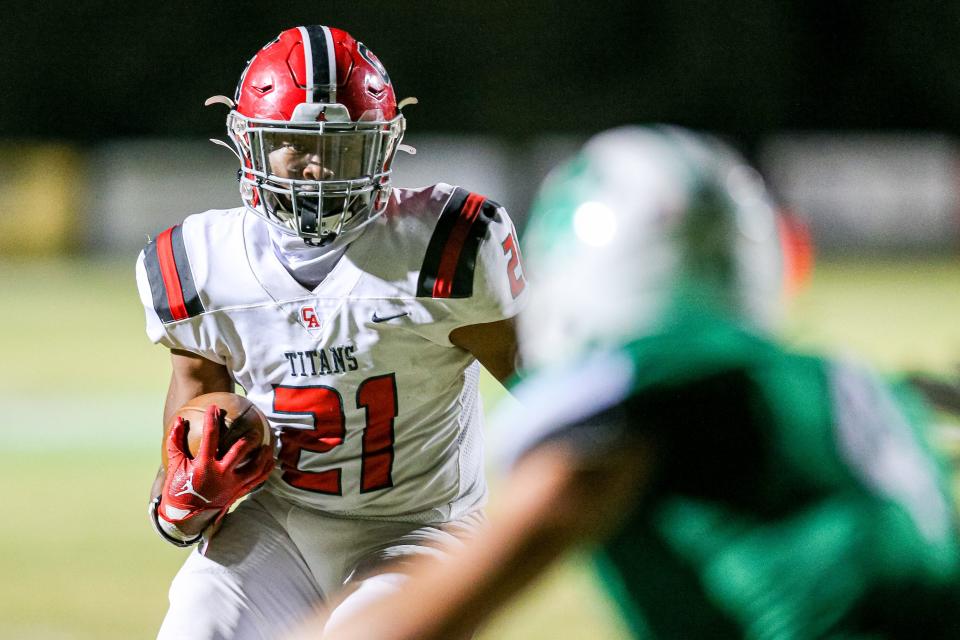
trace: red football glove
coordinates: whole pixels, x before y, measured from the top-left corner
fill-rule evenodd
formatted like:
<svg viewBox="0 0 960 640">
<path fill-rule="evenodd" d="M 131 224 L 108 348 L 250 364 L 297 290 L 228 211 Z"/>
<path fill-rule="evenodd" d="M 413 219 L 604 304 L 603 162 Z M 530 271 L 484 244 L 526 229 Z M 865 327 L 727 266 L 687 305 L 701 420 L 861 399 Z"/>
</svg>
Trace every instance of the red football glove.
<svg viewBox="0 0 960 640">
<path fill-rule="evenodd" d="M 158 513 L 164 520 L 178 527 L 201 514 L 217 511 L 216 523 L 224 516 L 231 505 L 267 479 L 275 463 L 271 449 L 268 445 L 260 445 L 258 439 L 247 436 L 239 438 L 220 459 L 216 458 L 220 433 L 220 409 L 212 404 L 205 412 L 201 444 L 194 459 L 185 447 L 187 422 L 178 416 L 170 430 L 166 442 L 168 461 Z M 262 449 L 248 460 L 258 448 Z"/>
</svg>

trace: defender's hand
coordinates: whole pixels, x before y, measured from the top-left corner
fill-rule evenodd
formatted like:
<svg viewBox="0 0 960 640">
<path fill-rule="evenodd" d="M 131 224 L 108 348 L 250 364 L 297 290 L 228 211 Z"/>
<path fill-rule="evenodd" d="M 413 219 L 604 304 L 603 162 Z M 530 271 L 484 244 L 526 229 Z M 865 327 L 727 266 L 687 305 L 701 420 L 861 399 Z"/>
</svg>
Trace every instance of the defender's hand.
<svg viewBox="0 0 960 640">
<path fill-rule="evenodd" d="M 190 528 L 191 521 L 204 515 L 222 518 L 233 503 L 266 480 L 274 466 L 274 458 L 269 446 L 262 445 L 254 438 L 240 437 L 220 459 L 217 455 L 221 428 L 219 407 L 212 405 L 205 412 L 201 444 L 195 457 L 191 456 L 186 445 L 187 422 L 178 416 L 169 432 L 166 443 L 168 462 L 157 516 L 182 530 Z"/>
</svg>

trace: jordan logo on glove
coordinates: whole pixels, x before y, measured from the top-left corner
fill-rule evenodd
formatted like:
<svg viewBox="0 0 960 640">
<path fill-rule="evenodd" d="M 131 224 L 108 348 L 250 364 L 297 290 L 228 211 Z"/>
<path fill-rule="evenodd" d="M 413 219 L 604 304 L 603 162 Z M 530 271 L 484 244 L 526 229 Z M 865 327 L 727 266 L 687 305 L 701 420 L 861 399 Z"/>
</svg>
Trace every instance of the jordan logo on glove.
<svg viewBox="0 0 960 640">
<path fill-rule="evenodd" d="M 185 478 L 182 490 L 176 493 L 172 494 L 174 497 L 178 497 L 187 494 L 195 496 L 207 503 L 210 503 L 211 501 L 196 491 L 193 486 L 193 477 L 194 473 L 191 471 L 187 477 Z"/>
</svg>

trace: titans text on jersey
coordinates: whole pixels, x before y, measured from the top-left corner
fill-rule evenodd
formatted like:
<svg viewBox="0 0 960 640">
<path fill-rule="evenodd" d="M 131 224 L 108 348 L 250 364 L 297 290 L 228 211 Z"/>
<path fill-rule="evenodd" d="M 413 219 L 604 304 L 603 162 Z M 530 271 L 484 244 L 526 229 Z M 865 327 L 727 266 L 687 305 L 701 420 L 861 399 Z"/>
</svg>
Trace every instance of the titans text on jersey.
<svg viewBox="0 0 960 640">
<path fill-rule="evenodd" d="M 289 361 L 292 376 L 321 376 L 344 373 L 357 370 L 359 365 L 353 354 L 356 349 L 355 345 L 349 344 L 316 349 L 307 351 L 284 352 L 283 356 Z"/>
</svg>

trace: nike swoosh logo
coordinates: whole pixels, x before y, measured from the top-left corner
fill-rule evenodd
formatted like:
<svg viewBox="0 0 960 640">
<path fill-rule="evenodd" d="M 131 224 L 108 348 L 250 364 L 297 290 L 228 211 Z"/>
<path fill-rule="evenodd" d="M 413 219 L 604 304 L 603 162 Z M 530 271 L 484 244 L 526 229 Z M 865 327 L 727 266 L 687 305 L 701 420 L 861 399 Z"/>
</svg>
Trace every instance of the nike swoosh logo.
<svg viewBox="0 0 960 640">
<path fill-rule="evenodd" d="M 395 319 L 409 315 L 409 312 L 405 312 L 393 315 L 385 316 L 378 316 L 375 311 L 372 317 L 372 322 L 376 323 L 380 323 Z"/>
</svg>

